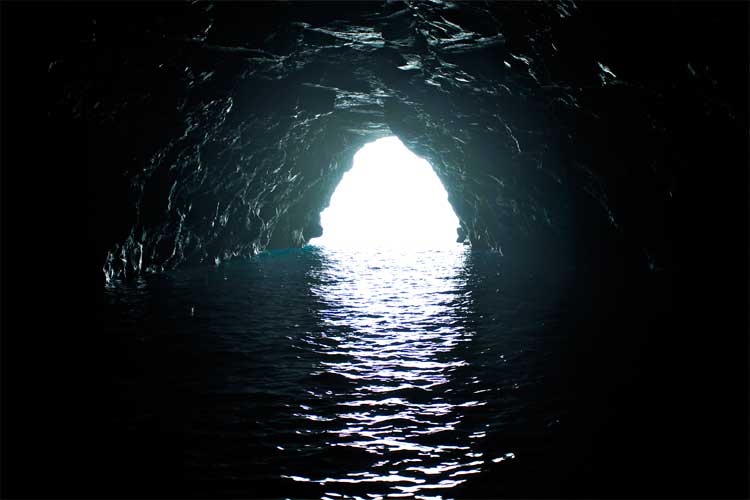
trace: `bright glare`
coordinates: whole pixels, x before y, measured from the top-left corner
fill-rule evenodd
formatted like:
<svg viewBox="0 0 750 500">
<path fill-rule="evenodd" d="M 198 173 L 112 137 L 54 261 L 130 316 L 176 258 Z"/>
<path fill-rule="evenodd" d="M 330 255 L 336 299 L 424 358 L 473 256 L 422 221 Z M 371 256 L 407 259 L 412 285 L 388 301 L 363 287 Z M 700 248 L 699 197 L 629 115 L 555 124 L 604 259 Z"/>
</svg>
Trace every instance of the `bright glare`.
<svg viewBox="0 0 750 500">
<path fill-rule="evenodd" d="M 311 240 L 309 244 L 332 247 L 372 246 L 385 247 L 442 247 L 456 244 L 459 222 L 448 200 L 447 193 L 429 163 L 413 154 L 395 137 L 387 137 L 368 144 L 361 149 L 354 157 L 352 170 L 346 173 L 332 196 L 330 204 L 321 214 L 322 236 Z"/>
</svg>

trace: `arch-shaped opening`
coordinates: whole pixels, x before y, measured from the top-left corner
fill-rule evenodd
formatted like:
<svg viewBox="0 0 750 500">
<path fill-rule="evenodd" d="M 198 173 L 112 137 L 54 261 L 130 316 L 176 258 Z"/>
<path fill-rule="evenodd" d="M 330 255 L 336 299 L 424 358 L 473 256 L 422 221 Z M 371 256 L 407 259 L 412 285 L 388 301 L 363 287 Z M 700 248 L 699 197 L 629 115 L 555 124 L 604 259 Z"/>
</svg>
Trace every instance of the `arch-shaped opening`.
<svg viewBox="0 0 750 500">
<path fill-rule="evenodd" d="M 311 239 L 310 245 L 332 247 L 397 247 L 438 248 L 456 245 L 459 220 L 448 200 L 448 195 L 440 180 L 428 162 L 412 153 L 396 136 L 390 136 L 367 144 L 354 155 L 352 168 L 343 177 L 332 196 L 329 205 L 321 214 L 322 237 Z"/>
</svg>

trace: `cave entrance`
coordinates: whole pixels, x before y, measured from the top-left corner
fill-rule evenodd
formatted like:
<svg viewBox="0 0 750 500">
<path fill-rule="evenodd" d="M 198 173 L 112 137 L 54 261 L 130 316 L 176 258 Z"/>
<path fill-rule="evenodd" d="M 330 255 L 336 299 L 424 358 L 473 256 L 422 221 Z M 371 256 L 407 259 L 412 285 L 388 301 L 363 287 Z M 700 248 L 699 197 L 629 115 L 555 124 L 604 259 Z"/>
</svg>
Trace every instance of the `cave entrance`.
<svg viewBox="0 0 750 500">
<path fill-rule="evenodd" d="M 459 221 L 448 200 L 447 192 L 429 163 L 408 150 L 397 137 L 386 137 L 366 145 L 355 154 L 351 170 L 346 173 L 333 194 L 329 205 L 321 214 L 322 236 L 309 241 L 311 245 L 327 247 L 404 247 L 437 248 L 456 245 Z"/>
</svg>

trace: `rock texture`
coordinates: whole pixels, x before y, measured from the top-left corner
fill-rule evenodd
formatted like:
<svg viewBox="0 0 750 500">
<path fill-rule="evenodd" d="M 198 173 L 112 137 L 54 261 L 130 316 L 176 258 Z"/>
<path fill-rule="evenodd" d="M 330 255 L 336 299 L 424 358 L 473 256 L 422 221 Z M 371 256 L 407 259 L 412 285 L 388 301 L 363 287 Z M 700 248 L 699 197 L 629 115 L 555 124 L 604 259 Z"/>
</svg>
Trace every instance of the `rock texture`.
<svg viewBox="0 0 750 500">
<path fill-rule="evenodd" d="M 51 43 L 45 69 L 50 83 L 51 116 L 61 128 L 79 122 L 86 131 L 97 266 L 107 282 L 191 263 L 215 263 L 272 248 L 299 246 L 320 233 L 319 216 L 357 149 L 376 138 L 394 134 L 435 168 L 461 221 L 463 235 L 473 246 L 494 248 L 509 258 L 543 260 L 571 254 L 584 261 L 621 253 L 647 270 L 665 270 L 674 264 L 673 239 L 699 199 L 689 189 L 695 169 L 747 169 L 721 156 L 747 140 L 746 5 L 573 3 L 390 2 L 373 3 L 213 3 L 67 6 L 61 24 L 50 9 L 45 30 Z"/>
</svg>

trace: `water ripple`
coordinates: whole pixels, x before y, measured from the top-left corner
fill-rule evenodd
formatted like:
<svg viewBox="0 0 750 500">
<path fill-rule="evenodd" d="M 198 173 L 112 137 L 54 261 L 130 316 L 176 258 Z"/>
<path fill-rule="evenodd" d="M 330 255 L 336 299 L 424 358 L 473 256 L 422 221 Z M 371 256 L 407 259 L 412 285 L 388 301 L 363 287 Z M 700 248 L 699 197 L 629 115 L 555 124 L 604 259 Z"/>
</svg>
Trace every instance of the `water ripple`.
<svg viewBox="0 0 750 500">
<path fill-rule="evenodd" d="M 542 344 L 554 322 L 538 298 L 500 278 L 496 264 L 486 265 L 460 245 L 448 249 L 424 251 L 370 250 L 362 252 L 310 248 L 261 256 L 206 272 L 186 271 L 150 279 L 131 290 L 111 291 L 108 330 L 123 360 L 115 368 L 119 385 L 114 389 L 123 403 L 116 419 L 135 432 L 146 432 L 156 417 L 164 430 L 184 437 L 185 476 L 197 479 L 239 479 L 276 487 L 279 495 L 310 498 L 434 498 L 456 496 L 457 488 L 480 476 L 494 478 L 499 469 L 521 462 L 528 452 L 539 453 L 543 438 L 555 428 L 545 424 L 560 418 L 554 407 L 539 407 L 540 367 L 550 349 Z M 497 292 L 501 284 L 518 295 Z"/>
<path fill-rule="evenodd" d="M 316 476 L 301 472 L 285 476 L 298 482 L 314 482 L 324 485 L 369 484 L 370 495 L 387 494 L 410 498 L 423 490 L 450 489 L 463 481 L 455 477 L 479 473 L 483 460 L 462 460 L 471 443 L 481 436 L 473 435 L 457 440 L 455 431 L 462 418 L 461 408 L 486 404 L 481 399 L 456 404 L 446 398 L 454 371 L 468 364 L 456 350 L 457 346 L 470 341 L 473 335 L 463 314 L 470 306 L 471 296 L 466 292 L 465 247 L 457 246 L 439 251 L 407 252 L 384 249 L 371 249 L 366 254 L 321 248 L 326 264 L 311 271 L 312 291 L 323 306 L 320 311 L 323 334 L 312 333 L 300 339 L 301 349 L 311 348 L 323 356 L 309 374 L 331 387 L 344 378 L 347 390 L 335 393 L 331 390 L 317 393 L 305 407 L 310 411 L 298 416 L 318 423 L 333 403 L 338 410 L 333 419 L 325 419 L 335 425 L 326 431 L 328 446 L 358 450 L 374 456 L 376 460 L 367 471 L 347 470 L 345 464 L 339 464 L 336 475 Z M 346 488 L 328 493 L 348 494 Z"/>
</svg>

